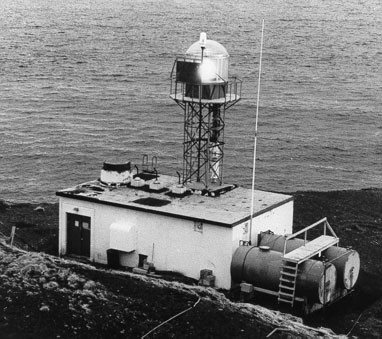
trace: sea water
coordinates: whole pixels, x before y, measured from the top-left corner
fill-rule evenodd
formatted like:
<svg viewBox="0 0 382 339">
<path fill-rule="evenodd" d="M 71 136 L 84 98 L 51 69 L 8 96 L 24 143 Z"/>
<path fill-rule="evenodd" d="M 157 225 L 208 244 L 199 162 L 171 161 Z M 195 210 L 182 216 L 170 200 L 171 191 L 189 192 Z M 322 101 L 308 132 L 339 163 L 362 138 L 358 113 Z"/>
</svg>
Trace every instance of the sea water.
<svg viewBox="0 0 382 339">
<path fill-rule="evenodd" d="M 104 160 L 131 161 L 140 168 L 143 154 L 157 157 L 159 172 L 176 175 L 182 168 L 183 117 L 181 108 L 170 99 L 170 75 L 176 56 L 183 54 L 191 44 L 198 40 L 200 32 L 205 31 L 208 37 L 221 43 L 230 52 L 230 74 L 243 79 L 242 100 L 226 112 L 224 174 L 225 182 L 251 187 L 254 135 L 262 19 L 265 23 L 261 80 L 255 179 L 256 188 L 275 191 L 354 189 L 382 186 L 382 4 L 380 0 L 235 0 L 189 0 L 65 0 L 2 0 L 0 4 L 0 199 L 37 202 L 54 201 L 57 190 L 99 177 Z"/>
</svg>

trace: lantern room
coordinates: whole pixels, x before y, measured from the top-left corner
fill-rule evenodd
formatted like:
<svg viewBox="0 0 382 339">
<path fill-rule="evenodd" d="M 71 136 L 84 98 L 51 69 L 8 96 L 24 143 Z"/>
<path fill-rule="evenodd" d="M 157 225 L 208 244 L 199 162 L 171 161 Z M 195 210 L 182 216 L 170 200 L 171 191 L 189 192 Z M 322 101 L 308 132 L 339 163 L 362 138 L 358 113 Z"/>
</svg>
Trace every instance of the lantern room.
<svg viewBox="0 0 382 339">
<path fill-rule="evenodd" d="M 229 88 L 230 85 L 228 72 L 229 66 L 229 55 L 227 51 L 221 44 L 216 41 L 207 39 L 206 33 L 201 33 L 199 40 L 191 45 L 182 57 L 178 57 L 174 66 L 176 69 L 175 83 L 176 87 L 175 93 L 191 99 L 205 99 L 209 100 L 218 99 L 226 99 L 227 93 L 237 95 L 237 88 Z"/>
</svg>

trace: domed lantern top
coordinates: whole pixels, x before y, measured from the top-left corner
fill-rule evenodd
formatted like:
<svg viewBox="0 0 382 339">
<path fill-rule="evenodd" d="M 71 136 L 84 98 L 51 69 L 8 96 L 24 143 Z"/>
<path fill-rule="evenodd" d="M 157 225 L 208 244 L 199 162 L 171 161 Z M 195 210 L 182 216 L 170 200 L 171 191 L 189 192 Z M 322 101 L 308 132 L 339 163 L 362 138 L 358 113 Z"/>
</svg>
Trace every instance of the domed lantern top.
<svg viewBox="0 0 382 339">
<path fill-rule="evenodd" d="M 203 38 L 203 33 L 201 33 L 201 39 L 190 46 L 186 52 L 186 56 L 195 57 L 200 57 L 201 59 L 202 53 L 202 47 L 204 48 L 203 53 L 203 57 L 220 58 L 226 58 L 230 57 L 226 49 L 219 43 L 217 41 L 205 39 L 205 40 Z M 206 39 L 206 35 L 204 35 L 204 36 Z"/>
<path fill-rule="evenodd" d="M 188 49 L 185 54 L 186 58 L 195 60 L 196 59 L 200 60 L 201 65 L 200 68 L 200 75 L 202 83 L 216 83 L 226 82 L 228 79 L 228 71 L 229 55 L 226 49 L 219 43 L 213 40 L 208 40 L 206 34 L 207 33 L 200 33 L 200 40 L 191 45 Z"/>
</svg>

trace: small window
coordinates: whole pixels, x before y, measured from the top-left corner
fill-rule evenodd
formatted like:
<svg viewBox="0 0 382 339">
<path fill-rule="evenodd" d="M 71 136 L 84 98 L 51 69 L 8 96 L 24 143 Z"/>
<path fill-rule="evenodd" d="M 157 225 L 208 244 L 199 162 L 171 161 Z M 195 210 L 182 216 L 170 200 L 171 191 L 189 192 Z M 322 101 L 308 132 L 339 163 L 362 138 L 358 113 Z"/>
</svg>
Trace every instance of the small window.
<svg viewBox="0 0 382 339">
<path fill-rule="evenodd" d="M 90 224 L 87 222 L 83 222 L 82 224 L 82 228 L 87 230 L 90 229 Z"/>
<path fill-rule="evenodd" d="M 74 225 L 75 227 L 79 227 L 80 224 L 78 220 L 75 220 Z"/>
</svg>

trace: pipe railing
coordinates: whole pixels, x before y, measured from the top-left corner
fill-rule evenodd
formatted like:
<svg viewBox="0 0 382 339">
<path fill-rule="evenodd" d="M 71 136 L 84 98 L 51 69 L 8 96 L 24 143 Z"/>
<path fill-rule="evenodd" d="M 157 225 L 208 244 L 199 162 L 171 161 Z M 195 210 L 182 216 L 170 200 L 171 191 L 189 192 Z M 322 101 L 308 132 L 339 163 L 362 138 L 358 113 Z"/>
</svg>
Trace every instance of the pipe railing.
<svg viewBox="0 0 382 339">
<path fill-rule="evenodd" d="M 332 236 L 338 239 L 338 237 L 328 222 L 326 217 L 308 226 L 297 232 L 287 236 L 285 238 L 284 246 L 283 250 L 283 254 L 285 257 L 287 245 L 287 241 L 292 239 L 303 233 L 304 233 L 304 246 L 306 245 L 307 239 L 307 232 L 312 229 L 321 224 L 324 224 L 324 235 L 328 234 L 327 233 L 327 229 L 329 230 Z"/>
</svg>

